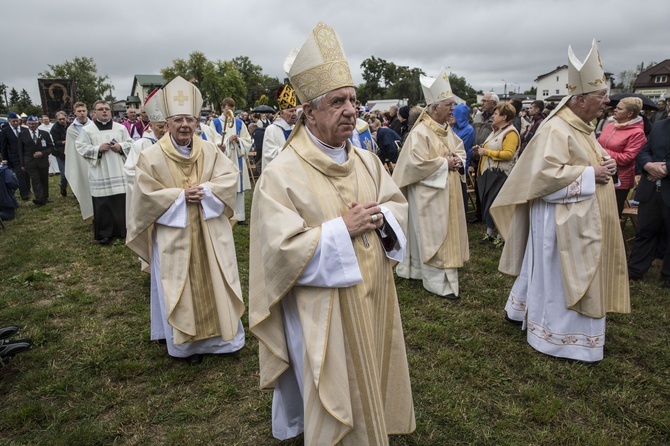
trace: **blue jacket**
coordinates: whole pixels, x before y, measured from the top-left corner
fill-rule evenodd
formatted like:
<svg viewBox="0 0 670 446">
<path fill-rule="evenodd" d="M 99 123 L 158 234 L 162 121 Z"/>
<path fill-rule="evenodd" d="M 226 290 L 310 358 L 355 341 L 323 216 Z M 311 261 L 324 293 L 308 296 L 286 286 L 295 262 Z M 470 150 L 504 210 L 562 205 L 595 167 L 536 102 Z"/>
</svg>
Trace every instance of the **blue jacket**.
<svg viewBox="0 0 670 446">
<path fill-rule="evenodd" d="M 453 111 L 453 115 L 456 122 L 452 127 L 454 132 L 463 142 L 466 155 L 465 172 L 468 172 L 469 167 L 472 154 L 472 150 L 475 140 L 475 130 L 469 122 L 470 108 L 465 104 L 458 104 Z"/>
</svg>

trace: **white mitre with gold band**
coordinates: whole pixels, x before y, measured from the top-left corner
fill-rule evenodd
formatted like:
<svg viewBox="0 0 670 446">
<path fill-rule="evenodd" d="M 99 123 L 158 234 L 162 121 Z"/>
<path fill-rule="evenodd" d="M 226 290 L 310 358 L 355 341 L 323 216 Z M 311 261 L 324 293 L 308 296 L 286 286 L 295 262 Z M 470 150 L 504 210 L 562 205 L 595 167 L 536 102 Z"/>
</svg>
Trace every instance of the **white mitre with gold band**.
<svg viewBox="0 0 670 446">
<path fill-rule="evenodd" d="M 427 105 L 453 97 L 454 95 L 450 85 L 448 73 L 443 67 L 436 78 L 433 78 L 428 76 L 420 75 L 420 82 L 425 98 Z"/>
<path fill-rule="evenodd" d="M 595 38 L 592 43 L 592 48 L 583 63 L 578 60 L 570 45 L 568 49 L 568 83 L 567 87 L 569 95 L 576 95 L 593 92 L 607 88 L 607 83 L 597 45 Z"/>
<path fill-rule="evenodd" d="M 161 110 L 160 105 L 162 95 L 160 89 L 155 89 L 150 93 L 145 101 L 144 105 L 144 109 L 148 117 L 150 122 L 163 122 L 167 120 Z"/>
<path fill-rule="evenodd" d="M 343 50 L 340 39 L 334 29 L 320 21 L 314 28 L 299 52 L 293 49 L 284 62 L 284 68 L 299 99 L 303 104 L 321 95 L 342 87 L 354 87 L 350 69 Z"/>
<path fill-rule="evenodd" d="M 159 98 L 159 107 L 164 117 L 166 118 L 177 115 L 191 115 L 196 117 L 200 114 L 203 102 L 201 91 L 196 86 L 179 76 L 178 76 L 162 88 Z"/>
</svg>

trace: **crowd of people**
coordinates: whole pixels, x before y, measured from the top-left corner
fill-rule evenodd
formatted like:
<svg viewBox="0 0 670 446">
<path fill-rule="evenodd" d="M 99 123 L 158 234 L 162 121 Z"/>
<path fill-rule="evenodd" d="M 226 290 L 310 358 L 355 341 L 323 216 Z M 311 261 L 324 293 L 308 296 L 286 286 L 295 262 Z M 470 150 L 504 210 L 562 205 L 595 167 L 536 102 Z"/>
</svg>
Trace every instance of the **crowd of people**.
<svg viewBox="0 0 670 446">
<path fill-rule="evenodd" d="M 254 189 L 250 218 L 249 331 L 259 339 L 260 387 L 273 390 L 272 427 L 275 438 L 286 439 L 304 433 L 305 444 L 387 444 L 389 435 L 413 432 L 415 425 L 409 370 L 394 277 L 419 280 L 427 291 L 450 302 L 461 298 L 458 270 L 470 259 L 467 223 L 485 222 L 484 244 L 500 249 L 500 271 L 516 277 L 505 306 L 505 318 L 526 330 L 529 345 L 547 355 L 591 363 L 602 360 L 607 312 L 631 312 L 628 279 L 641 280 L 667 239 L 670 228 L 670 194 L 666 157 L 670 149 L 670 120 L 664 102 L 652 116 L 642 117 L 642 100 L 628 97 L 614 105 L 610 121 L 602 118 L 610 101 L 596 42 L 583 62 L 568 49 L 569 95 L 551 108 L 538 99 L 526 110 L 519 101 L 502 101 L 493 92 L 485 93 L 477 110 L 456 102 L 446 71 L 419 79 L 426 107 L 392 106 L 387 113 L 366 111 L 356 100 L 354 85 L 339 37 L 329 25 L 319 22 L 300 50 L 293 50 L 283 64 L 291 84 L 277 90 L 277 115 L 236 112 L 234 99 L 224 99 L 219 115 L 201 116 L 203 98 L 197 87 L 179 76 L 149 96 L 140 110 L 128 109 L 125 118 L 113 118 L 109 102 L 95 101 L 89 116 L 86 104 L 74 103 L 73 116 L 59 111 L 53 125 L 29 116 L 24 127 L 14 112 L 0 134 L 0 218 L 13 219 L 20 199 L 42 207 L 49 203 L 49 155 L 54 157 L 60 173 L 60 194 L 66 197 L 68 185 L 78 200 L 83 219 L 94 218 L 93 238 L 105 246 L 118 237 L 140 258 L 142 269 L 150 273 L 151 338 L 166 346 L 168 355 L 196 365 L 210 354 L 236 354 L 247 342 L 241 317 L 246 310 L 239 277 L 233 232 L 236 225 L 246 225 L 245 192 Z M 619 219 L 635 188 L 640 215 L 636 239 L 627 262 Z M 31 346 L 28 340 L 5 341 L 16 329 L 0 328 L 0 363 Z M 670 288 L 670 251 L 662 251 L 664 288 Z M 469 205 L 468 177 L 477 197 L 472 220 L 465 220 Z"/>
</svg>

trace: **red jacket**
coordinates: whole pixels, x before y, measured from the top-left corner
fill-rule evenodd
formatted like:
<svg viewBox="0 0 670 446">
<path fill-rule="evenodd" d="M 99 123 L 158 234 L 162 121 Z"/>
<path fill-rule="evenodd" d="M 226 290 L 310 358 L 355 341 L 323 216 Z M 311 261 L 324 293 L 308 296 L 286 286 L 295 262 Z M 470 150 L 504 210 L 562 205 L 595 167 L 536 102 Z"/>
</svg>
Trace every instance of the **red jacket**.
<svg viewBox="0 0 670 446">
<path fill-rule="evenodd" d="M 619 128 L 615 128 L 615 121 L 610 122 L 606 125 L 598 139 L 598 141 L 611 157 L 616 160 L 618 171 L 618 177 L 621 184 L 617 189 L 629 189 L 634 186 L 635 170 L 635 160 L 637 155 L 645 143 L 646 139 L 642 118 L 638 117 L 623 127 Z"/>
</svg>

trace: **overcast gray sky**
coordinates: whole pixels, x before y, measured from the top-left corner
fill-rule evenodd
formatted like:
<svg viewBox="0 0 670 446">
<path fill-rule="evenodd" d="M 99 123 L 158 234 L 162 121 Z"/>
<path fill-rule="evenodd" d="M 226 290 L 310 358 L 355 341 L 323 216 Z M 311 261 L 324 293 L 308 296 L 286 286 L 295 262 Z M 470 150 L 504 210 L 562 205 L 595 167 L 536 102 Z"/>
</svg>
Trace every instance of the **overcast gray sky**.
<svg viewBox="0 0 670 446">
<path fill-rule="evenodd" d="M 37 85 L 38 73 L 77 56 L 94 58 L 100 74 L 110 76 L 116 98 L 129 96 L 134 74 L 155 74 L 178 58 L 187 58 L 192 51 L 201 51 L 211 60 L 226 60 L 245 54 L 267 74 L 283 79 L 282 63 L 292 47 L 299 48 L 315 24 L 321 20 L 333 27 L 341 36 L 356 84 L 362 83 L 360 63 L 373 55 L 396 64 L 422 68 L 429 76 L 436 76 L 442 65 L 463 78 L 477 90 L 502 92 L 506 82 L 508 90 L 525 90 L 533 86 L 537 76 L 567 63 L 567 48 L 570 43 L 579 59 L 586 57 L 593 37 L 598 41 L 605 70 L 617 76 L 623 70 L 633 69 L 640 63 L 659 62 L 670 57 L 670 1 L 666 0 L 509 0 L 447 1 L 429 0 L 343 1 L 296 0 L 285 2 L 260 0 L 238 1 L 117 0 L 104 2 L 76 0 L 42 1 L 31 2 L 1 2 L 3 43 L 0 82 L 18 90 L 26 89 L 35 103 L 40 103 Z"/>
</svg>

